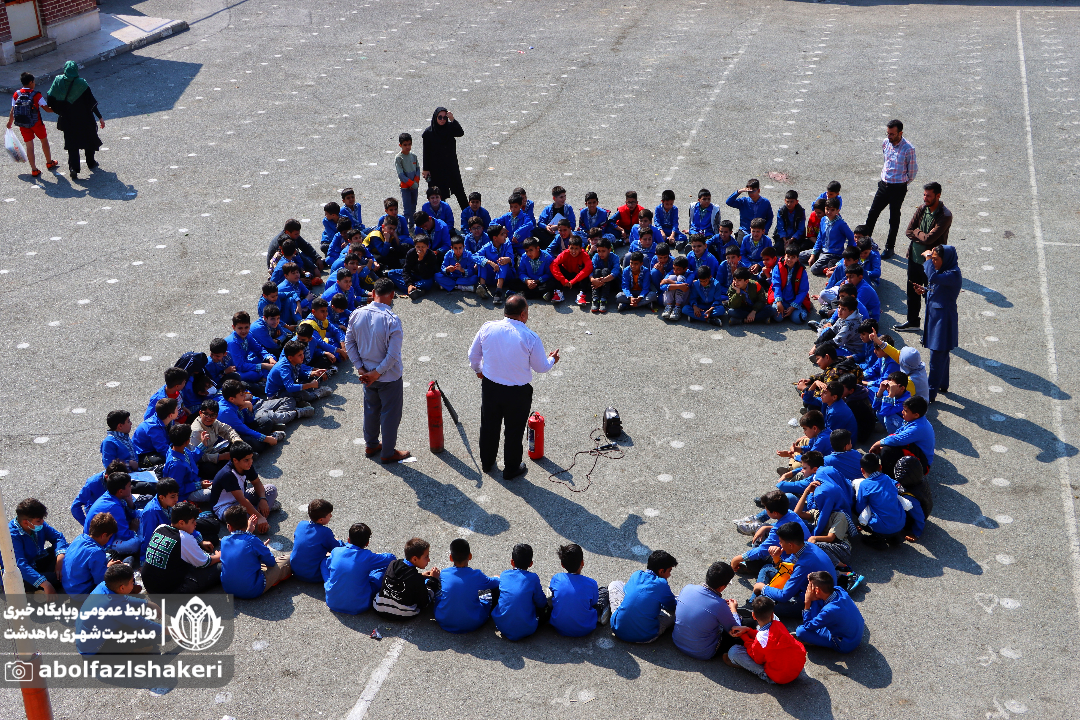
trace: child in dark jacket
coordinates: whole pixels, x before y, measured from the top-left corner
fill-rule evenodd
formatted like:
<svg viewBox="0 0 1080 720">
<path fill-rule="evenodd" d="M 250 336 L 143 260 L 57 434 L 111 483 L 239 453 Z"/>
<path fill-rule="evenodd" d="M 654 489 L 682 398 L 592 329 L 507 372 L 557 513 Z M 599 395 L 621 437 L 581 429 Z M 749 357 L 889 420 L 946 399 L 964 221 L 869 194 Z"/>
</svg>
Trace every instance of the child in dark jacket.
<svg viewBox="0 0 1080 720">
<path fill-rule="evenodd" d="M 430 562 L 430 544 L 421 538 L 412 538 L 405 544 L 404 553 L 405 559 L 395 559 L 387 568 L 383 578 L 382 586 L 375 598 L 373 608 L 380 616 L 388 618 L 408 618 L 417 616 L 432 603 L 441 589 L 440 574 L 439 567 L 427 569 Z"/>
</svg>

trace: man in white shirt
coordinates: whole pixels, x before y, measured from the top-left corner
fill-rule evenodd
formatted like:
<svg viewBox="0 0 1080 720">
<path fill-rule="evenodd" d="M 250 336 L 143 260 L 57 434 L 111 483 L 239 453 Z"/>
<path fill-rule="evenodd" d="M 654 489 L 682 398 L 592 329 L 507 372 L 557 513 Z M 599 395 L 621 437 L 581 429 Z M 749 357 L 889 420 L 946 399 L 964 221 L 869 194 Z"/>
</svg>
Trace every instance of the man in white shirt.
<svg viewBox="0 0 1080 720">
<path fill-rule="evenodd" d="M 503 479 L 510 479 L 524 473 L 527 468 L 522 461 L 523 447 L 522 442 L 531 407 L 533 389 L 530 383 L 533 371 L 545 374 L 559 361 L 559 349 L 546 355 L 541 338 L 525 326 L 528 319 L 528 302 L 519 294 L 507 299 L 504 309 L 504 320 L 485 322 L 474 339 L 468 355 L 472 368 L 482 380 L 482 400 L 479 448 L 482 468 L 487 473 L 494 467 L 498 451 L 500 427 L 505 425 L 504 464 Z"/>
</svg>

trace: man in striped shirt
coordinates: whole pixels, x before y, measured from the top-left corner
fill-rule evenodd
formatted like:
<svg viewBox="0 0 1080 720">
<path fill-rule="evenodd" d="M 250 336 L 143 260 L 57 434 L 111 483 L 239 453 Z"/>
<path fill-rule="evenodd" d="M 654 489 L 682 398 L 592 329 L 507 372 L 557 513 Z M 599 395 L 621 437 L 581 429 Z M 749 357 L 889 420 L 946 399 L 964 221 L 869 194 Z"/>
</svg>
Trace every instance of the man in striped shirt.
<svg viewBox="0 0 1080 720">
<path fill-rule="evenodd" d="M 887 205 L 890 211 L 890 228 L 885 248 L 881 255 L 882 260 L 892 257 L 901 220 L 901 207 L 907 192 L 908 184 L 916 179 L 917 167 L 915 148 L 903 137 L 903 123 L 896 118 L 887 123 L 887 138 L 882 145 L 884 161 L 878 186 L 865 222 L 871 236 L 879 216 Z"/>
</svg>

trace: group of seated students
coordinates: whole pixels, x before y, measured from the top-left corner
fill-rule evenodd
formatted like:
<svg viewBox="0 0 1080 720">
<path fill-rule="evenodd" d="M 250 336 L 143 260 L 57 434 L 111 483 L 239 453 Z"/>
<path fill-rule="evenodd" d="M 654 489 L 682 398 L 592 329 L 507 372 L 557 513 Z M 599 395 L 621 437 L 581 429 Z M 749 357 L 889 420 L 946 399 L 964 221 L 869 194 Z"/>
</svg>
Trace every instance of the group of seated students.
<svg viewBox="0 0 1080 720">
<path fill-rule="evenodd" d="M 609 620 L 615 636 L 630 642 L 651 642 L 670 628 L 677 648 L 703 660 L 717 654 L 771 682 L 789 682 L 802 671 L 806 642 L 848 652 L 860 644 L 863 621 L 849 594 L 865 581 L 849 565 L 855 535 L 876 549 L 919 539 L 933 504 L 926 476 L 934 456 L 934 430 L 927 419 L 927 372 L 917 350 L 878 335 L 880 258 L 864 227 L 849 230 L 840 215 L 839 183 L 830 183 L 808 218 L 790 190 L 774 221 L 754 179 L 727 199 L 741 213 L 736 233 L 703 189 L 689 214 L 688 234 L 681 231 L 673 193 L 666 190 L 654 214 L 639 206 L 632 191 L 614 214 L 600 208 L 590 192 L 577 219 L 560 186 L 537 222 L 523 188 L 514 189 L 509 212 L 493 222 L 474 192 L 457 228 L 436 187 L 429 190 L 428 203 L 407 223 L 390 197 L 375 230 L 364 229 L 352 189 L 326 208 L 321 258 L 292 219 L 271 243 L 256 323 L 245 310 L 233 315 L 231 334 L 211 341 L 208 354 L 188 353 L 166 371 L 137 428 L 126 410 L 109 412 L 101 453 L 103 470 L 87 480 L 70 507 L 84 532 L 71 543 L 45 520 L 48 509 L 33 497 L 20 502 L 9 528 L 27 592 L 139 594 L 135 568 L 148 592 L 198 593 L 218 587 L 241 598 L 254 598 L 292 575 L 323 584 L 330 610 L 407 619 L 432 607 L 439 625 L 451 632 L 470 632 L 492 617 L 504 638 L 519 640 L 547 621 L 562 635 L 581 636 Z M 576 544 L 559 549 L 564 572 L 553 576 L 546 595 L 532 566 L 532 547 L 515 546 L 509 569 L 496 579 L 469 568 L 470 546 L 461 538 L 450 544 L 450 568 L 430 568 L 429 544 L 415 537 L 407 542 L 401 559 L 367 550 L 371 530 L 362 523 L 350 527 L 347 543 L 327 528 L 334 507 L 326 500 L 314 500 L 296 531 L 290 558 L 276 556 L 256 535 L 269 532 L 268 516 L 279 507 L 276 488 L 260 479 L 253 466 L 256 455 L 283 440 L 286 423 L 313 416 L 313 402 L 332 394 L 324 385 L 344 358 L 345 323 L 380 275 L 414 298 L 438 285 L 492 293 L 497 302 L 513 291 L 558 302 L 576 288 L 579 302 L 603 313 L 612 294 L 620 309 L 663 304 L 664 318 L 736 323 L 787 319 L 800 324 L 818 311 L 809 359 L 821 372 L 794 383 L 803 405 L 799 438 L 776 454 L 785 459 L 776 488 L 754 499 L 758 511 L 735 522 L 739 532 L 753 537 L 749 550 L 727 562 L 712 563 L 702 585 L 688 586 L 676 597 L 666 585 L 676 560 L 663 550 L 652 553 L 646 569 L 604 588 L 580 573 L 585 558 Z M 757 577 L 744 611 L 721 594 L 738 572 Z M 823 292 L 810 296 L 805 266 L 829 279 Z M 880 424 L 888 432 L 862 455 L 852 446 L 869 442 Z M 802 618 L 793 636 L 781 621 Z M 612 250 L 629 244 L 621 260 Z"/>
</svg>

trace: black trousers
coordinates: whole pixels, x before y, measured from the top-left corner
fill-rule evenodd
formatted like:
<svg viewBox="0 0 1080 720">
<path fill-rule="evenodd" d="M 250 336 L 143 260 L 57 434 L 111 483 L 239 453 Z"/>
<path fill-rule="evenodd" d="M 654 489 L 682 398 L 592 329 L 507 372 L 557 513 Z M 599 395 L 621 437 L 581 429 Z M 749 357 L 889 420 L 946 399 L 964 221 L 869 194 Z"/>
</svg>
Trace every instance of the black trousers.
<svg viewBox="0 0 1080 720">
<path fill-rule="evenodd" d="M 78 149 L 68 149 L 69 170 L 73 173 L 81 172 L 80 158 Z M 86 162 L 89 169 L 96 167 L 95 156 L 95 150 L 85 150 Z"/>
<path fill-rule="evenodd" d="M 530 411 L 533 392 L 531 384 L 520 386 L 503 385 L 484 377 L 482 383 L 481 423 L 479 445 L 481 464 L 484 469 L 489 469 L 495 465 L 499 444 L 500 429 L 504 428 L 504 468 L 514 470 L 521 464 L 523 452 L 523 439 Z"/>
<path fill-rule="evenodd" d="M 907 183 L 890 184 L 880 180 L 865 222 L 871 235 L 873 234 L 876 223 L 880 214 L 887 206 L 890 211 L 889 232 L 886 246 L 886 250 L 894 250 L 901 221 L 901 207 L 907 192 Z"/>
<path fill-rule="evenodd" d="M 917 284 L 925 286 L 928 280 L 925 271 L 925 266 L 914 261 L 912 257 L 913 250 L 909 248 L 907 264 L 907 279 L 906 283 L 907 305 L 907 317 L 909 322 L 918 324 L 922 307 L 922 296 L 915 289 L 913 285 Z"/>
</svg>

